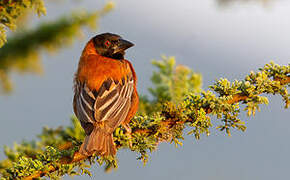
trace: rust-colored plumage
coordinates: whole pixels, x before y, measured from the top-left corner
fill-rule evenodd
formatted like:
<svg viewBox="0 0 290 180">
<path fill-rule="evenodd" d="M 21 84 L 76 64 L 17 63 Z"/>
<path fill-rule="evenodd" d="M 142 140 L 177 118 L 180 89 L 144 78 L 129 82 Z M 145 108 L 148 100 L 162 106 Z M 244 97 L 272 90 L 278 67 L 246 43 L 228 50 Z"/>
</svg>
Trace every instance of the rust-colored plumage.
<svg viewBox="0 0 290 180">
<path fill-rule="evenodd" d="M 89 41 L 85 47 L 80 58 L 78 69 L 75 76 L 74 83 L 75 94 L 73 103 L 74 111 L 86 133 L 85 139 L 80 149 L 80 153 L 88 156 L 96 153 L 101 156 L 114 155 L 116 154 L 116 148 L 113 139 L 113 132 L 121 123 L 129 132 L 130 130 L 128 124 L 136 112 L 137 110 L 139 101 L 136 86 L 137 80 L 135 72 L 132 65 L 129 61 L 124 59 L 125 50 L 134 45 L 117 35 L 109 33 L 105 33 L 96 36 Z"/>
</svg>

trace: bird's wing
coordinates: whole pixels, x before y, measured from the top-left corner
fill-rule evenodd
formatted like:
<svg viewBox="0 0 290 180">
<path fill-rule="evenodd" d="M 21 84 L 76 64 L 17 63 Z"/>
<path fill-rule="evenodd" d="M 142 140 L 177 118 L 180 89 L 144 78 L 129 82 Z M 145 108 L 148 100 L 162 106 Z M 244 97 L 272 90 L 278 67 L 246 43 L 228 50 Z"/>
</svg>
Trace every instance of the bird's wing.
<svg viewBox="0 0 290 180">
<path fill-rule="evenodd" d="M 77 86 L 81 86 L 83 88 L 77 88 L 78 94 L 75 98 L 75 112 L 87 133 L 87 131 L 83 124 L 93 124 L 97 122 L 105 122 L 113 131 L 125 119 L 127 115 L 131 105 L 131 101 L 132 95 L 134 88 L 134 81 L 133 77 L 126 77 L 119 81 L 108 79 L 104 81 L 102 85 L 98 91 L 94 90 L 90 90 L 85 83 L 81 84 L 77 84 Z"/>
</svg>

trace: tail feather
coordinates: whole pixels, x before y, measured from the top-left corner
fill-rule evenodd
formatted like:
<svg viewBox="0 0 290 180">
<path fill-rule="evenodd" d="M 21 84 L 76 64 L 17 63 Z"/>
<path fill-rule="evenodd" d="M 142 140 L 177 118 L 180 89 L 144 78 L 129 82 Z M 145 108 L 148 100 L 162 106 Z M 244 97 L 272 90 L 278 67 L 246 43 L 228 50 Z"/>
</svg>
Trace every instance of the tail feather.
<svg viewBox="0 0 290 180">
<path fill-rule="evenodd" d="M 110 137 L 108 144 L 110 154 L 114 154 L 115 155 L 117 151 L 116 148 L 116 146 L 114 144 L 113 135 L 111 135 L 111 139 Z M 112 143 L 114 146 L 111 146 Z"/>
<path fill-rule="evenodd" d="M 115 143 L 113 142 L 113 138 L 111 138 L 106 142 L 105 147 L 107 154 L 116 154 L 116 150 L 115 146 L 111 146 L 111 144 Z"/>
<path fill-rule="evenodd" d="M 97 153 L 97 155 L 106 156 L 110 155 L 113 156 L 115 155 L 117 151 L 114 142 L 113 138 L 113 134 L 109 134 L 107 133 L 102 129 L 95 127 L 91 133 L 91 134 L 86 136 L 84 141 L 80 148 L 79 152 L 84 155 L 89 156 L 93 154 L 93 153 Z"/>
</svg>

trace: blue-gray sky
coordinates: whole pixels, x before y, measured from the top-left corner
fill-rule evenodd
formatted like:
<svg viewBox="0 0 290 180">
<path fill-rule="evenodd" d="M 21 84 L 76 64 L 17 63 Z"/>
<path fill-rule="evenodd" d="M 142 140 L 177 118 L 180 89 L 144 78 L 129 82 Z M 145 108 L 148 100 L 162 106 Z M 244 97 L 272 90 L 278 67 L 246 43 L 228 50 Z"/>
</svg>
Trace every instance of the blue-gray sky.
<svg viewBox="0 0 290 180">
<path fill-rule="evenodd" d="M 5 145 L 12 146 L 14 141 L 19 142 L 23 139 L 29 140 L 34 139 L 36 134 L 40 133 L 43 126 L 56 127 L 60 125 L 68 125 L 70 116 L 72 112 L 72 78 L 77 66 L 78 59 L 84 45 L 89 38 L 100 32 L 114 32 L 137 44 L 127 52 L 127 59 L 132 61 L 139 77 L 139 90 L 142 94 L 147 93 L 147 88 L 150 84 L 150 78 L 152 71 L 150 60 L 159 59 L 161 55 L 176 56 L 177 63 L 184 64 L 201 73 L 204 79 L 204 88 L 213 83 L 216 78 L 225 77 L 231 80 L 236 79 L 241 79 L 252 70 L 256 70 L 273 59 L 278 64 L 289 64 L 290 30 L 290 1 L 280 0 L 272 0 L 265 4 L 260 1 L 241 1 L 223 6 L 214 0 L 149 0 L 145 1 L 127 0 L 116 0 L 116 9 L 101 20 L 99 32 L 86 32 L 84 39 L 54 55 L 42 54 L 45 72 L 43 76 L 13 74 L 13 79 L 15 86 L 14 92 L 8 96 L 0 96 L 0 112 L 1 116 L 0 137 L 0 149 Z M 249 118 L 243 113 L 240 118 L 246 120 L 248 128 L 245 133 L 235 132 L 230 138 L 212 128 L 212 134 L 208 137 L 203 137 L 199 142 L 187 135 L 183 147 L 176 149 L 172 144 L 161 144 L 156 152 L 153 152 L 148 163 L 144 168 L 142 163 L 136 160 L 136 155 L 132 152 L 125 150 L 118 152 L 119 162 L 119 169 L 109 174 L 103 173 L 103 168 L 97 167 L 93 169 L 93 179 L 109 180 L 114 179 L 132 179 L 145 180 L 149 179 L 172 180 L 179 179 L 220 180 L 283 180 L 289 177 L 290 147 L 289 139 L 290 135 L 290 115 L 289 110 L 284 110 L 280 97 L 270 97 L 270 105 L 261 107 L 263 111 Z M 79 1 L 48 4 L 47 16 L 43 18 L 48 20 L 64 14 L 77 7 L 82 7 L 89 10 L 98 9 L 102 7 L 103 2 L 92 0 Z M 92 179 L 86 176 L 74 178 L 77 179 Z M 1 152 L 0 159 L 5 158 Z"/>
</svg>

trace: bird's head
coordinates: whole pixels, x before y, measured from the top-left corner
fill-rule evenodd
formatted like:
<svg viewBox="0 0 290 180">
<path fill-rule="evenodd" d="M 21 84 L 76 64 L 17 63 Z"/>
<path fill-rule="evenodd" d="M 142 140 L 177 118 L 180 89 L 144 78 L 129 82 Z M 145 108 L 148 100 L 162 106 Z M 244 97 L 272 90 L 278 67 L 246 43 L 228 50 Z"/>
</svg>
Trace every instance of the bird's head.
<svg viewBox="0 0 290 180">
<path fill-rule="evenodd" d="M 127 49 L 133 46 L 134 46 L 134 44 L 128 41 L 123 39 L 118 35 L 110 33 L 104 33 L 98 35 L 93 38 L 94 45 L 97 53 L 100 55 L 114 59 L 115 59 L 119 60 L 124 59 L 125 51 Z"/>
</svg>

